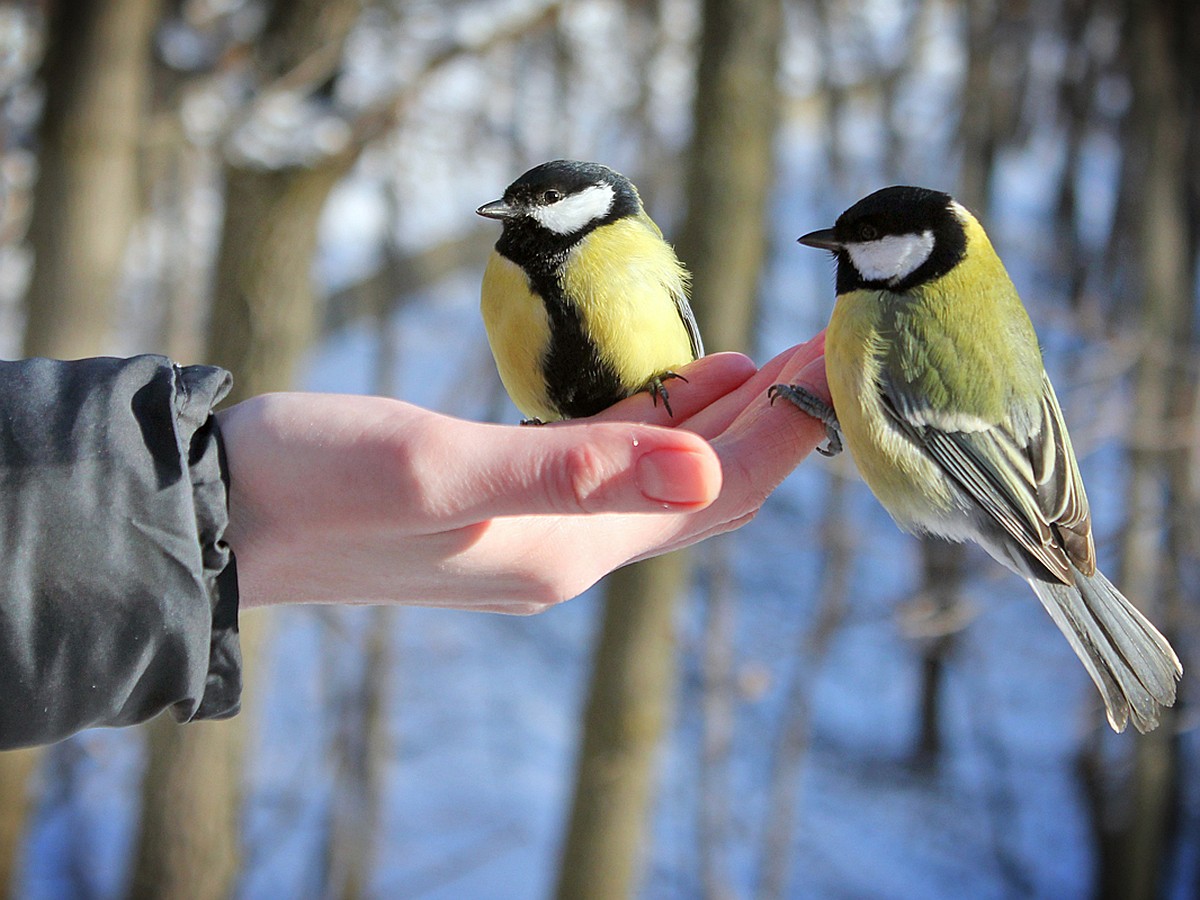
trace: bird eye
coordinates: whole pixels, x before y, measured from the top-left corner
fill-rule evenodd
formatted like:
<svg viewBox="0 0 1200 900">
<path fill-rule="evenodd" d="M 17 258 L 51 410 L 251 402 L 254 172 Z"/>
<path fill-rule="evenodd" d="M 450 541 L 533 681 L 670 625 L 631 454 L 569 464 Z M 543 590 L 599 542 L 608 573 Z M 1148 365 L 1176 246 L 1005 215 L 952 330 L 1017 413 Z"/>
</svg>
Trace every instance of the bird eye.
<svg viewBox="0 0 1200 900">
<path fill-rule="evenodd" d="M 877 239 L 879 235 L 878 229 L 869 223 L 864 223 L 858 227 L 858 235 L 861 241 L 871 241 Z"/>
<path fill-rule="evenodd" d="M 548 204 L 557 202 L 563 197 L 559 191 L 551 189 L 544 192 L 542 196 L 543 201 Z"/>
</svg>

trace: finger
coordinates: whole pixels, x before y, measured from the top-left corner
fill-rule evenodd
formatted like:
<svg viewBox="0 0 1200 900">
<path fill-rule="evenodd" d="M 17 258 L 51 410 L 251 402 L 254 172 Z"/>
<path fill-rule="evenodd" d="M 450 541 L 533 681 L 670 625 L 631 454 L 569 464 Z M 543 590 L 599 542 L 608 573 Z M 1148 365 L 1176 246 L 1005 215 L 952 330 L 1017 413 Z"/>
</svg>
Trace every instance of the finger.
<svg viewBox="0 0 1200 900">
<path fill-rule="evenodd" d="M 793 377 L 797 377 L 801 371 L 823 371 L 824 332 L 808 341 L 780 353 L 734 391 L 722 397 L 681 424 L 688 429 L 712 440 L 726 430 L 747 409 L 770 404 L 766 393 L 773 384 L 789 381 Z"/>
<path fill-rule="evenodd" d="M 613 559 L 626 560 L 639 559 L 686 546 L 713 535 L 735 529 L 751 520 L 770 493 L 825 437 L 823 425 L 789 405 L 772 407 L 766 393 L 771 384 L 798 381 L 820 391 L 824 388 L 823 334 L 779 355 L 744 385 L 682 424 L 682 428 L 715 435 L 711 442 L 722 462 L 723 484 L 719 498 L 708 506 L 688 516 L 644 516 L 621 520 L 620 526 L 599 543 L 593 533 L 589 544 L 602 544 L 602 552 Z M 567 524 L 595 532 L 600 523 L 579 521 Z"/>
<path fill-rule="evenodd" d="M 780 373 L 778 383 L 798 386 L 803 388 L 823 399 L 828 403 L 832 403 L 827 380 L 823 355 L 818 358 L 805 362 L 798 354 Z"/>
<path fill-rule="evenodd" d="M 626 561 L 630 563 L 682 549 L 715 536 L 740 528 L 755 517 L 757 510 L 726 520 L 722 519 L 705 520 L 703 528 L 696 528 L 695 522 L 688 523 L 687 527 L 681 527 L 682 523 L 675 523 L 674 533 L 662 536 L 660 544 L 652 549 L 633 556 Z"/>
<path fill-rule="evenodd" d="M 718 498 L 722 482 L 721 466 L 713 447 L 691 432 L 620 422 L 602 423 L 577 421 L 541 428 L 459 423 L 471 433 L 455 435 L 448 428 L 437 433 L 446 446 L 427 448 L 420 458 L 443 461 L 425 474 L 426 508 L 439 529 L 449 529 L 504 516 L 689 511 L 703 508 Z"/>
<path fill-rule="evenodd" d="M 756 471 L 767 471 L 772 489 L 785 475 L 825 437 L 825 426 L 814 418 L 802 413 L 790 403 L 773 403 L 765 393 L 758 400 L 747 405 L 722 434 L 724 451 L 753 465 Z M 769 381 L 773 384 L 798 384 L 825 398 L 829 396 L 824 357 L 824 331 L 808 342 L 784 354 L 783 364 Z M 790 467 L 786 467 L 789 455 L 795 458 Z M 749 387 L 762 387 L 761 382 Z M 790 455 L 784 448 L 790 448 Z"/>
<path fill-rule="evenodd" d="M 589 421 L 634 421 L 673 427 L 741 386 L 758 371 L 752 360 L 740 353 L 723 352 L 706 356 L 679 369 L 676 373 L 683 377 L 667 379 L 664 386 L 669 395 L 670 414 L 662 399 L 653 397 L 648 391 L 642 391 L 591 417 Z"/>
<path fill-rule="evenodd" d="M 795 408 L 773 408 L 764 400 L 748 407 L 713 444 L 721 461 L 723 484 L 719 497 L 708 506 L 686 516 L 641 516 L 623 521 L 620 530 L 603 543 L 603 552 L 631 561 L 661 554 L 740 527 L 752 519 L 772 492 L 825 438 L 824 426 Z"/>
<path fill-rule="evenodd" d="M 689 527 L 707 529 L 706 534 L 729 530 L 749 520 L 769 495 L 826 437 L 824 426 L 814 418 L 801 413 L 789 404 L 771 404 L 766 392 L 771 384 L 801 382 L 818 391 L 827 391 L 824 375 L 823 334 L 776 357 L 739 390 L 684 425 L 709 437 L 721 460 L 724 480 L 721 497 L 693 521 Z"/>
</svg>

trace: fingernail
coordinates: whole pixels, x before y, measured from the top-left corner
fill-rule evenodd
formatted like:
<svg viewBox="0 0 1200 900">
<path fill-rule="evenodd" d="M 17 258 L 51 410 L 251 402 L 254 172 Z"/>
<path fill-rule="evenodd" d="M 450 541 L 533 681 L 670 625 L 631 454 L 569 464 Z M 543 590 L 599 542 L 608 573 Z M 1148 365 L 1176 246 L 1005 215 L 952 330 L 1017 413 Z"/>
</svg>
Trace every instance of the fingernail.
<svg viewBox="0 0 1200 900">
<path fill-rule="evenodd" d="M 690 505 L 707 502 L 711 499 L 701 455 L 688 450 L 656 450 L 643 455 L 637 462 L 637 482 L 642 494 L 649 499 L 663 504 Z"/>
</svg>

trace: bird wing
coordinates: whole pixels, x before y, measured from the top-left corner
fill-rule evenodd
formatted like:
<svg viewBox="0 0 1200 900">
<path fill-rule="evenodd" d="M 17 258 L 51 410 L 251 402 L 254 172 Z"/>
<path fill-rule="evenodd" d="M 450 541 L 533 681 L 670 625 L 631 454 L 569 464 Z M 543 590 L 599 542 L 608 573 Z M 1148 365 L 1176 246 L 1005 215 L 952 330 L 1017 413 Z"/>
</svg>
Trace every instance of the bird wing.
<svg viewBox="0 0 1200 900">
<path fill-rule="evenodd" d="M 694 357 L 698 359 L 704 355 L 703 344 L 698 324 L 685 292 L 681 290 L 672 290 L 671 294 L 678 313 L 686 329 Z"/>
<path fill-rule="evenodd" d="M 1087 575 L 1096 570 L 1088 504 L 1060 408 L 1048 378 L 1043 372 L 1041 400 L 1034 424 L 1021 436 L 1013 426 L 960 415 L 952 417 L 940 414 L 926 406 L 917 408 L 910 402 L 911 394 L 886 380 L 880 385 L 884 407 L 898 428 L 927 452 L 930 458 L 1024 550 L 1063 583 L 1073 583 L 1072 564 Z"/>
<path fill-rule="evenodd" d="M 1060 540 L 1074 565 L 1086 575 L 1093 575 L 1096 566 L 1089 505 L 1078 466 L 1060 406 L 1048 377 L 1043 371 L 1042 418 L 1048 427 L 1043 430 L 1043 439 L 1035 448 L 1035 477 L 1043 511 L 1058 530 Z"/>
<path fill-rule="evenodd" d="M 678 279 L 666 284 L 680 318 L 686 329 L 693 355 L 697 360 L 705 354 L 699 327 L 687 295 L 690 274 L 682 264 L 678 262 Z M 658 239 L 666 243 L 661 230 L 653 220 L 644 211 L 637 217 Z"/>
</svg>

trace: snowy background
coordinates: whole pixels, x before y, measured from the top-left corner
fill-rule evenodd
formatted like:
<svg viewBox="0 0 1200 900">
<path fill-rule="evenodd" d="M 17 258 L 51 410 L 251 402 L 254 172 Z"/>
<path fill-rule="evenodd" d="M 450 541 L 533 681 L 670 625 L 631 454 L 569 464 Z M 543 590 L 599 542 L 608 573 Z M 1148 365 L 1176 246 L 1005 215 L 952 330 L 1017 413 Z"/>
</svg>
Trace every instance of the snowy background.
<svg viewBox="0 0 1200 900">
<path fill-rule="evenodd" d="M 751 524 L 721 540 L 735 594 L 734 741 L 714 770 L 701 766 L 703 603 L 714 572 L 702 564 L 679 620 L 681 678 L 673 725 L 662 753 L 642 897 L 700 896 L 699 809 L 715 796 L 729 808 L 716 865 L 736 896 L 751 896 L 762 882 L 777 804 L 790 799 L 789 897 L 1087 898 L 1095 893 L 1096 840 L 1080 760 L 1098 741 L 1116 773 L 1128 764 L 1133 739 L 1106 735 L 1099 697 L 1061 635 L 1023 584 L 974 551 L 965 592 L 969 617 L 948 658 L 942 705 L 943 753 L 935 766 L 916 763 L 923 642 L 906 616 L 919 585 L 916 543 L 896 530 L 848 467 L 813 456 L 782 485 Z M 243 706 L 251 725 L 243 820 L 246 866 L 237 894 L 246 898 L 318 897 L 331 820 L 341 802 L 331 746 L 344 726 L 333 711 L 354 704 L 368 639 L 384 628 L 388 677 L 382 691 L 389 725 L 369 893 L 379 897 L 520 900 L 548 895 L 570 797 L 573 761 L 600 595 L 598 590 L 530 619 L 416 609 L 286 609 L 275 615 Z M 487 104 L 488 116 L 507 123 L 505 140 L 456 131 L 454 110 L 476 109 L 495 74 L 486 61 L 463 59 L 427 88 L 404 130 L 370 152 L 328 203 L 315 275 L 328 293 L 373 272 L 388 241 L 408 252 L 485 227 L 472 213 L 529 165 L 559 155 L 601 160 L 639 180 L 643 143 L 615 124 L 637 84 L 607 57 L 622 14 L 616 3 L 578 3 L 566 21 L 580 74 L 567 97 L 530 75 L 524 95 Z M 794 244 L 868 191 L 899 180 L 954 191 L 954 103 L 964 64 L 960 21 L 952 6 L 936 5 L 920 22 L 924 38 L 888 111 L 852 96 L 838 124 L 839 169 L 830 177 L 828 123 L 809 99 L 816 88 L 811 31 L 792 10 L 782 73 L 790 100 L 780 134 L 771 231 L 775 239 L 760 296 L 759 362 L 818 332 L 833 306 L 832 268 L 826 256 Z M 1053 200 L 1065 161 L 1054 122 L 1047 121 L 997 157 L 987 227 L 1039 330 L 1088 484 L 1101 560 L 1118 581 L 1115 539 L 1123 520 L 1122 384 L 1091 354 L 1066 309 L 1067 280 L 1055 263 Z M 324 337 L 305 360 L 305 389 L 367 394 L 384 382 L 401 398 L 462 417 L 515 422 L 519 416 L 501 395 L 478 314 L 480 267 L 455 273 L 405 298 L 385 323 L 355 321 Z M 120 897 L 135 833 L 144 750 L 138 732 L 94 731 L 52 748 L 43 768 L 20 897 Z M 650 101 L 660 146 L 679 149 L 688 131 L 693 5 L 673 0 L 680 34 L 658 52 Z M 1097 130 L 1076 166 L 1081 240 L 1103 246 L 1116 202 L 1118 155 L 1112 135 Z M 1180 832 L 1169 880 L 1171 897 L 1193 897 L 1199 868 L 1200 789 L 1194 722 L 1184 713 Z M 840 503 L 853 538 L 850 586 L 837 626 L 823 643 L 813 638 L 826 584 L 825 523 L 829 504 Z M 873 59 L 896 56 L 911 36 L 911 4 L 868 3 L 855 27 Z M 382 24 L 366 24 L 350 53 L 368 93 L 396 49 Z M 681 216 L 679 186 L 668 180 L 648 195 L 650 211 L 669 235 Z M 1050 85 L 1065 54 L 1050 42 L 1016 64 Z M 193 127 L 202 133 L 218 93 L 192 98 Z M 128 284 L 145 303 L 155 283 L 134 261 Z M 884 158 L 884 115 L 900 136 L 901 155 Z M 244 135 L 245 153 L 273 153 L 271 135 Z M 201 205 L 196 215 L 197 242 L 220 216 Z M 788 728 L 800 729 L 800 753 L 783 753 Z M 302 110 L 280 120 L 285 131 L 309 121 Z M 570 121 L 548 126 L 557 108 L 568 109 Z"/>
</svg>

